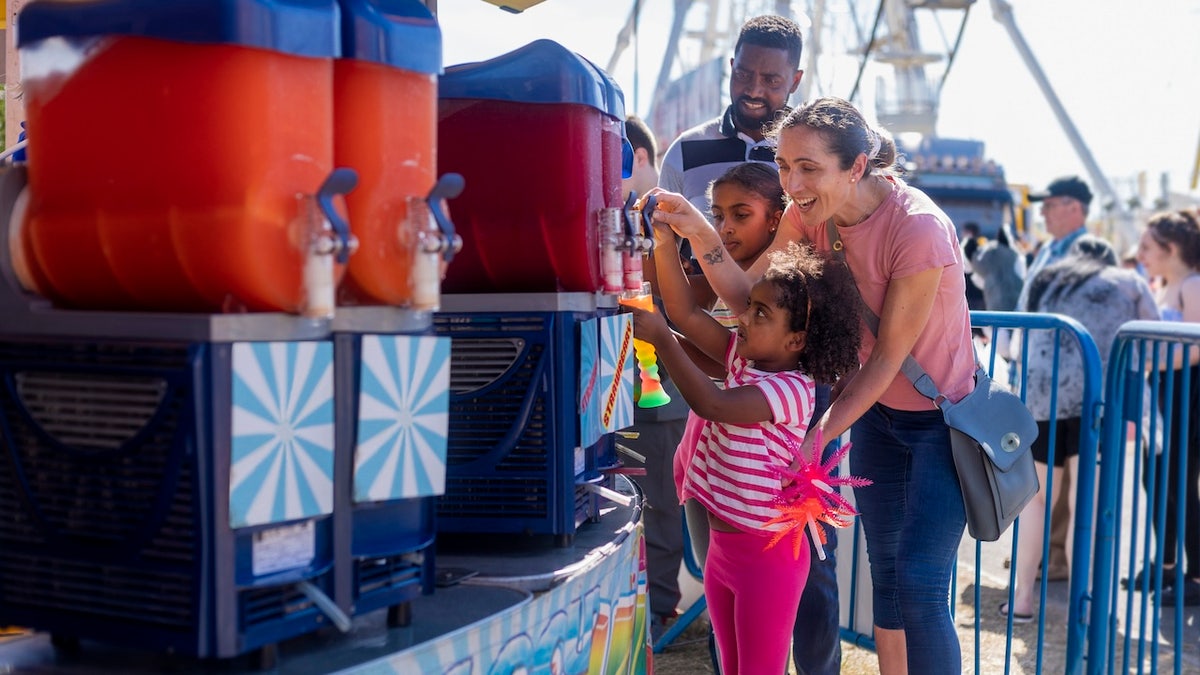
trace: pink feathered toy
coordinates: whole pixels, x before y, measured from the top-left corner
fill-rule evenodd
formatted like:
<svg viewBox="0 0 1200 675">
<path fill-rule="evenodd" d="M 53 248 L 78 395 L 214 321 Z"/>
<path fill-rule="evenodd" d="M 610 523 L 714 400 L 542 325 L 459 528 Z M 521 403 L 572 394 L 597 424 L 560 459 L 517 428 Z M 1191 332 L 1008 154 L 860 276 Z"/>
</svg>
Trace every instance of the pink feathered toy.
<svg viewBox="0 0 1200 675">
<path fill-rule="evenodd" d="M 858 513 L 836 488 L 842 486 L 860 487 L 872 484 L 869 479 L 851 476 L 841 477 L 833 473 L 852 446 L 850 442 L 839 448 L 826 462 L 808 461 L 789 438 L 789 445 L 796 458 L 796 468 L 775 469 L 785 483 L 777 499 L 780 515 L 770 520 L 767 524 L 784 524 L 783 528 L 776 532 L 765 548 L 772 548 L 791 533 L 794 556 L 798 558 L 804 538 L 803 531 L 807 529 L 821 560 L 826 558 L 823 546 L 827 541 L 823 529 L 817 526 L 817 520 L 838 528 L 847 528 Z M 814 448 L 823 448 L 820 431 L 816 431 Z"/>
</svg>

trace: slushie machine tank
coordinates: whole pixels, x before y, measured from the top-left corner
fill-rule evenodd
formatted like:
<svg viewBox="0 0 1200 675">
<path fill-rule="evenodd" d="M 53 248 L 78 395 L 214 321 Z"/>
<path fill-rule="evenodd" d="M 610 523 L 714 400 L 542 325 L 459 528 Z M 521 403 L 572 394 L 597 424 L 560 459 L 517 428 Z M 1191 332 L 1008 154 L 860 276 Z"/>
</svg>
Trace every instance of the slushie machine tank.
<svg viewBox="0 0 1200 675">
<path fill-rule="evenodd" d="M 435 180 L 434 130 L 441 31 L 419 0 L 42 0 L 26 4 L 18 19 L 29 140 L 27 165 L 0 169 L 0 220 L 8 247 L 0 263 L 0 480 L 0 622 L 48 631 L 59 647 L 94 640 L 208 658 L 252 653 L 262 664 L 272 661 L 276 643 L 332 624 L 345 632 L 355 614 L 387 607 L 393 624 L 407 621 L 407 601 L 432 590 L 435 499 L 444 491 L 449 340 L 432 334 L 438 275 L 453 255 L 455 236 L 442 202 L 462 189 L 460 176 Z M 343 276 L 354 280 L 339 297 Z"/>
<path fill-rule="evenodd" d="M 339 232 L 337 264 L 328 251 L 314 251 L 322 219 L 313 217 L 312 198 L 333 170 L 333 60 L 338 48 L 335 1 L 259 0 L 219 3 L 184 0 L 170 3 L 45 0 L 27 4 L 20 17 L 20 43 L 28 138 L 29 200 L 15 225 L 19 228 L 18 270 L 27 286 L 61 307 L 104 310 L 207 311 L 239 310 L 326 313 L 332 310 L 332 289 L 344 271 L 348 232 Z M 238 10 L 264 13 L 262 25 L 238 21 Z M 309 268 L 310 256 L 324 253 L 329 262 Z M 131 22 L 134 12 L 159 19 Z"/>
<path fill-rule="evenodd" d="M 438 121 L 439 168 L 464 176 L 467 188 L 454 205 L 454 219 L 464 247 L 445 277 L 443 305 L 434 322 L 438 334 L 452 337 L 450 420 L 447 489 L 438 509 L 438 531 L 461 533 L 506 532 L 555 535 L 561 545 L 570 541 L 580 523 L 599 514 L 595 487 L 609 480 L 602 471 L 616 465 L 611 432 L 632 423 L 632 361 L 628 317 L 617 313 L 616 295 L 622 288 L 621 247 L 635 249 L 640 263 L 642 231 L 625 232 L 629 220 L 620 188 L 626 151 L 623 94 L 601 69 L 553 41 L 541 40 L 488 61 L 448 67 L 439 84 Z"/>
<path fill-rule="evenodd" d="M 434 591 L 435 500 L 444 493 L 450 339 L 432 335 L 432 310 L 438 307 L 440 271 L 455 251 L 455 234 L 441 202 L 462 189 L 461 178 L 447 175 L 435 183 L 437 76 L 441 69 L 441 33 L 432 15 L 418 0 L 341 0 L 343 57 L 335 61 L 335 158 L 338 164 L 358 169 L 360 184 L 346 197 L 348 216 L 360 246 L 350 259 L 333 322 L 337 448 L 335 501 L 338 523 L 337 601 L 355 616 L 387 607 L 389 625 L 408 625 L 412 599 Z"/>
</svg>

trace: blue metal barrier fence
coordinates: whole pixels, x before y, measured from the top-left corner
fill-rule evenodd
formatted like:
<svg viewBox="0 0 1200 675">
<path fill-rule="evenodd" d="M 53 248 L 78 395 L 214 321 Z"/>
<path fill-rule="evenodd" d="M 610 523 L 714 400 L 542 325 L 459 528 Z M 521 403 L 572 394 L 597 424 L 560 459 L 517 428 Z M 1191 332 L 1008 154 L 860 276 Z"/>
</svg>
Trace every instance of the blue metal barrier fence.
<svg viewBox="0 0 1200 675">
<path fill-rule="evenodd" d="M 1028 625 L 997 613 L 997 604 L 1013 604 L 1021 528 L 1024 515 L 996 542 L 977 542 L 965 534 L 959 552 L 958 573 L 951 589 L 950 612 L 970 615 L 955 617 L 959 627 L 970 625 L 970 638 L 963 637 L 963 670 L 978 673 L 1082 672 L 1087 626 L 1088 575 L 1072 575 L 1068 584 L 1051 584 L 1047 574 L 1037 581 L 1037 609 Z M 1031 350 L 1045 351 L 1051 359 L 1047 382 L 1051 413 L 1048 420 L 1049 464 L 1054 464 L 1054 449 L 1059 443 L 1056 408 L 1059 388 L 1065 379 L 1082 377 L 1082 405 L 1079 411 L 1078 470 L 1071 480 L 1076 481 L 1075 530 L 1071 543 L 1073 564 L 1078 569 L 1090 569 L 1093 511 L 1102 402 L 1102 370 L 1099 352 L 1091 336 L 1077 321 L 1061 315 L 1000 312 L 971 312 L 972 326 L 982 329 L 992 339 L 977 342 L 977 359 L 995 379 L 1015 383 L 1014 391 L 1025 400 L 1027 380 L 1016 374 L 1029 371 Z M 842 638 L 872 649 L 874 642 L 870 635 L 870 579 L 864 559 L 865 543 L 858 526 L 844 540 L 852 545 L 838 553 L 842 601 Z M 1050 509 L 1038 514 L 1044 534 L 1039 557 L 1043 570 L 1049 570 Z M 1012 340 L 1020 347 L 1020 358 L 1010 364 L 999 346 Z M 1054 632 L 1050 640 L 1063 642 L 1051 661 L 1044 660 L 1048 628 Z M 1056 487 L 1052 471 L 1044 482 L 1046 503 L 1052 505 Z M 1002 671 L 997 668 L 995 645 L 1004 644 Z M 1048 613 L 1047 597 L 1053 597 L 1056 607 Z M 1046 367 L 1043 362 L 1035 361 L 1037 369 Z"/>
<path fill-rule="evenodd" d="M 1200 673 L 1200 582 L 1200 500 L 1196 499 L 1200 474 L 1200 421 L 1195 418 L 1200 390 L 1200 324 L 1137 321 L 1124 324 L 1114 340 L 1106 383 L 1106 400 L 1114 402 L 1104 420 L 1099 476 L 1099 505 L 1087 656 L 1087 673 Z M 1169 569 L 1165 561 L 1179 562 Z"/>
</svg>

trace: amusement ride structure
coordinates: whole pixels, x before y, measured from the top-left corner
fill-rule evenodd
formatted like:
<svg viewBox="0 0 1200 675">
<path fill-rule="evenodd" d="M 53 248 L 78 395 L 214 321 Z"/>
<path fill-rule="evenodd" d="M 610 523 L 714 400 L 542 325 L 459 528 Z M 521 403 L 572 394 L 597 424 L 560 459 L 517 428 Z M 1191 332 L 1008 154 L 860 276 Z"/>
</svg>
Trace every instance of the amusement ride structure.
<svg viewBox="0 0 1200 675">
<path fill-rule="evenodd" d="M 1010 190 L 1002 168 L 987 158 L 982 141 L 940 137 L 937 124 L 942 90 L 953 69 L 970 12 L 980 4 L 973 0 L 879 0 L 875 3 L 852 0 L 807 0 L 803 3 L 784 0 L 675 0 L 674 16 L 659 71 L 648 118 L 661 136 L 667 140 L 720 110 L 726 65 L 744 19 L 769 12 L 796 17 L 806 31 L 802 67 L 806 73 L 792 103 L 830 94 L 849 99 L 894 135 L 906 160 L 907 180 L 933 196 L 959 226 L 973 220 L 987 233 L 992 233 L 1006 221 L 1023 227 L 1021 190 Z M 1131 209 L 1099 166 L 1018 27 L 1008 0 L 989 0 L 992 17 L 1001 24 L 1084 167 L 1103 204 L 1103 229 L 1126 244 L 1135 242 Z M 635 2 L 608 63 L 610 73 L 622 58 L 636 29 L 643 2 Z"/>
</svg>

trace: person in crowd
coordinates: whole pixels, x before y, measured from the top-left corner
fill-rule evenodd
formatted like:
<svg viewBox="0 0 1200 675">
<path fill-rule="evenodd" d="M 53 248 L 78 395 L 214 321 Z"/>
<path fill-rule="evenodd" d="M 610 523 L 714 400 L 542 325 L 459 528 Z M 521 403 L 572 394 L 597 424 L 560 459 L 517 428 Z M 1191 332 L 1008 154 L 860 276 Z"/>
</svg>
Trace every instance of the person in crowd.
<svg viewBox="0 0 1200 675">
<path fill-rule="evenodd" d="M 969 310 L 981 310 L 985 309 L 984 295 L 982 289 L 982 285 L 978 280 L 972 263 L 974 256 L 987 240 L 982 234 L 980 227 L 976 222 L 971 221 L 963 224 L 960 238 L 964 268 L 965 284 Z"/>
<path fill-rule="evenodd" d="M 1017 302 L 1016 311 L 1028 311 L 1028 295 L 1030 283 L 1043 268 L 1063 258 L 1076 240 L 1087 233 L 1086 222 L 1092 195 L 1087 183 L 1077 176 L 1065 176 L 1053 180 L 1044 192 L 1029 194 L 1030 202 L 1041 202 L 1041 210 L 1047 232 L 1051 238 L 1041 244 L 1029 265 L 1022 290 Z M 1073 491 L 1071 484 L 1076 478 L 1069 465 L 1064 467 L 1053 506 L 1050 552 L 1047 576 L 1050 581 L 1067 580 L 1069 572 L 1066 551 L 1067 527 L 1071 510 L 1068 500 Z M 1019 342 L 1015 340 L 1001 350 L 1015 351 Z M 1012 372 L 1019 372 L 1020 363 L 1016 361 Z"/>
<path fill-rule="evenodd" d="M 882 675 L 957 673 L 961 667 L 961 649 L 947 603 L 950 583 L 965 525 L 965 510 L 952 457 L 949 430 L 934 403 L 918 393 L 899 368 L 910 352 L 946 396 L 957 402 L 972 390 L 975 361 L 959 246 L 954 225 L 929 198 L 894 175 L 896 148 L 890 137 L 870 127 L 857 109 L 847 101 L 831 97 L 815 100 L 787 114 L 777 125 L 777 162 L 782 183 L 791 200 L 769 252 L 800 240 L 831 251 L 828 227 L 832 227 L 864 302 L 881 318 L 877 335 L 864 332 L 860 352 L 861 369 L 837 382 L 832 404 L 815 426 L 824 439 L 836 438 L 851 427 L 850 472 L 873 481 L 872 486 L 854 491 L 867 541 L 872 577 L 876 650 Z M 692 242 L 702 268 L 719 295 L 731 306 L 743 306 L 760 262 L 743 272 L 724 252 L 718 235 L 682 196 L 655 190 L 660 205 L 655 217 Z M 810 433 L 801 449 L 811 457 L 815 435 Z"/>
<path fill-rule="evenodd" d="M 719 117 L 682 132 L 665 151 L 659 181 L 661 189 L 685 195 L 701 214 L 711 215 L 710 185 L 728 169 L 749 160 L 774 165 L 775 139 L 764 132 L 782 111 L 787 111 L 788 98 L 796 91 L 801 80 L 802 30 L 794 20 L 781 16 L 769 15 L 750 18 L 741 27 L 730 63 L 731 71 L 728 88 L 730 104 Z M 806 675 L 837 675 L 841 670 L 840 611 L 836 571 L 836 534 L 829 528 L 826 560 L 813 562 L 797 619 L 793 653 L 795 667 Z M 690 538 L 701 545 L 707 539 L 703 522 L 687 519 Z M 817 414 L 826 407 L 830 388 L 819 384 L 817 391 Z M 690 242 L 683 241 L 683 256 L 692 259 Z M 720 672 L 714 648 L 713 655 L 714 670 Z"/>
<path fill-rule="evenodd" d="M 1024 283 L 1025 273 L 1025 258 L 1012 244 L 1013 238 L 1006 224 L 998 230 L 996 238 L 985 243 L 976 251 L 972 260 L 975 281 L 981 286 L 984 298 L 984 307 L 990 311 L 1013 311 L 1016 307 Z"/>
<path fill-rule="evenodd" d="M 672 476 L 674 451 L 683 435 L 688 412 L 687 404 L 679 394 L 666 368 L 660 368 L 659 374 L 665 391 L 672 399 L 667 405 L 654 408 L 634 407 L 634 426 L 627 428 L 621 443 L 645 460 L 629 457 L 627 463 L 632 468 L 644 468 L 646 475 L 633 477 L 643 492 L 645 503 L 643 515 L 651 636 L 656 641 L 675 618 L 681 595 L 679 576 L 683 555 L 683 517 Z M 657 185 L 657 148 L 653 133 L 641 118 L 630 116 L 625 123 L 626 135 L 634 150 L 634 165 L 631 176 L 623 182 L 623 191 L 641 196 Z M 657 296 L 657 286 L 652 264 L 648 260 L 645 270 L 653 291 Z"/>
<path fill-rule="evenodd" d="M 1129 247 L 1121 257 L 1120 262 L 1121 266 L 1135 271 L 1149 280 L 1149 276 L 1146 272 L 1143 266 L 1138 259 L 1138 250 L 1139 246 L 1135 243 Z"/>
<path fill-rule="evenodd" d="M 1165 514 L 1156 513 L 1153 520 L 1163 553 L 1162 602 L 1166 606 L 1176 602 L 1176 552 L 1179 533 L 1183 534 L 1186 563 L 1182 592 L 1184 605 L 1200 605 L 1200 426 L 1194 413 L 1200 398 L 1200 349 L 1176 350 L 1174 363 L 1160 358 L 1160 366 L 1174 369 L 1174 373 L 1163 372 L 1157 375 L 1160 411 L 1164 416 L 1167 446 L 1159 457 L 1166 457 L 1166 465 L 1155 472 L 1159 489 L 1166 490 Z M 1172 321 L 1200 322 L 1200 217 L 1194 209 L 1157 213 L 1149 221 L 1139 243 L 1138 259 L 1149 275 L 1158 279 L 1156 300 L 1163 320 Z M 1181 496 L 1177 490 L 1182 464 L 1186 464 L 1186 491 Z M 1143 474 L 1148 494 L 1155 497 L 1160 493 L 1149 484 L 1149 468 Z M 1189 433 L 1186 439 L 1181 438 L 1181 421 L 1189 417 Z M 1184 368 L 1190 369 L 1190 391 L 1183 391 Z M 1144 570 L 1134 577 L 1135 588 L 1143 588 Z M 1180 499 L 1184 502 L 1184 522 L 1178 522 L 1177 514 Z M 1189 394 L 1189 409 L 1183 408 L 1184 394 Z M 1160 515 L 1165 515 L 1163 529 L 1157 528 Z M 1165 406 L 1169 401 L 1173 402 L 1169 417 Z M 1184 362 L 1184 351 L 1189 359 Z"/>
<path fill-rule="evenodd" d="M 1011 609 L 1013 623 L 1027 623 L 1034 619 L 1038 564 L 1042 558 L 1047 491 L 1057 494 L 1064 465 L 1077 476 L 1084 400 L 1083 362 L 1078 341 L 1071 335 L 1055 331 L 1032 331 L 1028 337 L 1027 404 L 1038 423 L 1038 436 L 1031 448 L 1041 489 L 1021 513 L 1016 568 L 1016 582 Z M 1028 303 L 1029 311 L 1062 314 L 1078 320 L 1093 338 L 1100 352 L 1102 368 L 1106 370 L 1112 343 L 1122 323 L 1133 320 L 1157 320 L 1160 315 L 1147 282 L 1135 272 L 1119 267 L 1116 252 L 1109 243 L 1090 234 L 1077 237 L 1065 257 L 1043 268 L 1029 283 Z M 1074 508 L 1067 511 L 1067 542 L 1074 540 Z M 1077 482 L 1072 484 L 1067 505 L 1075 505 Z M 1009 602 L 1002 602 L 998 609 L 1003 617 L 1010 613 Z M 1071 546 L 1065 547 L 1069 569 Z"/>
<path fill-rule="evenodd" d="M 657 226 L 655 259 L 666 315 L 692 344 L 727 367 L 724 387 L 718 387 L 689 357 L 660 314 L 634 310 L 635 335 L 653 344 L 694 413 L 704 420 L 692 442 L 680 446 L 683 470 L 675 476 L 682 499 L 694 498 L 703 506 L 711 537 L 705 564 L 704 587 L 724 675 L 785 673 L 794 624 L 809 565 L 809 546 L 772 545 L 773 536 L 784 527 L 779 521 L 785 473 L 805 439 L 815 400 L 815 381 L 832 382 L 857 366 L 858 319 L 852 281 L 843 268 L 797 245 L 773 255 L 766 273 L 753 287 L 735 330 L 726 328 L 696 303 L 673 246 L 674 234 Z"/>
<path fill-rule="evenodd" d="M 1066 176 L 1052 181 L 1045 192 L 1029 194 L 1030 202 L 1040 202 L 1046 230 L 1051 239 L 1040 246 L 1028 268 L 1025 285 L 1017 303 L 1017 311 L 1028 311 L 1029 282 L 1045 267 L 1065 257 L 1075 240 L 1087 233 L 1086 222 L 1092 195 L 1088 185 L 1077 176 Z"/>
<path fill-rule="evenodd" d="M 629 115 L 625 122 L 625 134 L 633 149 L 633 167 L 630 177 L 623 180 L 623 191 L 626 196 L 631 191 L 640 197 L 656 186 L 659 179 L 657 143 L 653 132 L 644 120 L 637 116 Z"/>
</svg>

